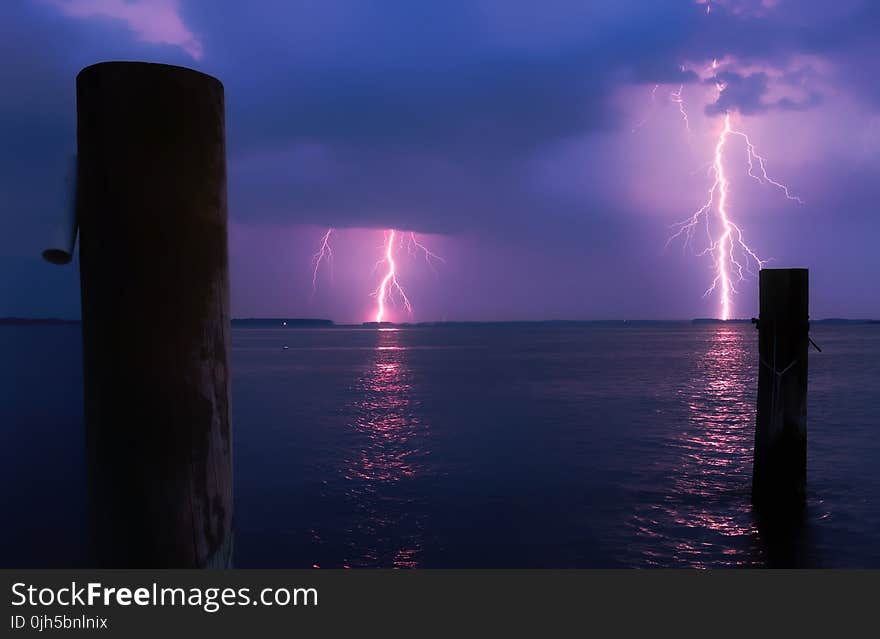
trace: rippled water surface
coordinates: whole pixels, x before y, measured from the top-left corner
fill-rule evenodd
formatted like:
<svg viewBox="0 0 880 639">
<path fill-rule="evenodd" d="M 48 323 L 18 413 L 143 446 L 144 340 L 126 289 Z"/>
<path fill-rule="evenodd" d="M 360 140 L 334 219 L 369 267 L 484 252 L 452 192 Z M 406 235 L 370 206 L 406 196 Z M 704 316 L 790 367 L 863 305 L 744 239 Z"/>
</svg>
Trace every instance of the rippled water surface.
<svg viewBox="0 0 880 639">
<path fill-rule="evenodd" d="M 488 325 L 395 329 L 234 329 L 233 334 L 233 404 L 236 500 L 236 565 L 241 566 L 553 567 L 746 566 L 880 566 L 880 438 L 880 326 L 813 326 L 812 335 L 824 352 L 811 354 L 808 417 L 808 506 L 803 520 L 782 531 L 759 525 L 749 503 L 756 385 L 757 333 L 751 325 L 668 324 Z M 3 384 L 17 390 L 3 408 L 3 478 L 15 510 L 27 514 L 1 532 L 6 565 L 62 565 L 79 561 L 83 504 L 78 328 L 0 328 Z"/>
</svg>

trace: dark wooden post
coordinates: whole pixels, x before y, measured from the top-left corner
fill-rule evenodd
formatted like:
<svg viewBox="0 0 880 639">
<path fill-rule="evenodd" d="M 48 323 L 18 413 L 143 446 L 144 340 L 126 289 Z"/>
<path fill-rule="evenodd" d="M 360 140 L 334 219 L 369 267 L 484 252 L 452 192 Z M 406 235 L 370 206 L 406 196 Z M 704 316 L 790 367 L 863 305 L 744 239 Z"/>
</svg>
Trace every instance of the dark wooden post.
<svg viewBox="0 0 880 639">
<path fill-rule="evenodd" d="M 804 504 L 806 481 L 806 405 L 808 362 L 808 269 L 762 269 L 759 276 L 760 293 L 758 390 L 752 497 L 756 506 L 782 510 L 798 509 Z"/>
<path fill-rule="evenodd" d="M 228 359 L 230 322 L 228 272 L 226 180 L 223 86 L 216 78 L 185 68 L 146 63 L 108 62 L 84 68 L 77 77 L 78 145 L 79 174 L 77 212 L 79 225 L 86 426 L 92 510 L 98 565 L 114 567 L 221 567 L 230 565 L 232 548 L 232 481 Z"/>
</svg>

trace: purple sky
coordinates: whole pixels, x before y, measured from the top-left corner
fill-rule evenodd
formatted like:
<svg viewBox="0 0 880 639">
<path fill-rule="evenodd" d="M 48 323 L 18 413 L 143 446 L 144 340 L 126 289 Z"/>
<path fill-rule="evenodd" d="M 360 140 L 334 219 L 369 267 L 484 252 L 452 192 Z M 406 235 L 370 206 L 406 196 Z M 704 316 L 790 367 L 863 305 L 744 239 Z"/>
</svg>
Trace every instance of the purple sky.
<svg viewBox="0 0 880 639">
<path fill-rule="evenodd" d="M 414 320 L 681 318 L 718 315 L 718 295 L 702 296 L 713 280 L 712 259 L 676 242 L 664 249 L 671 225 L 690 216 L 703 203 L 712 180 L 707 173 L 726 111 L 768 160 L 767 171 L 805 201 L 801 205 L 748 177 L 741 139 L 730 139 L 724 156 L 730 184 L 728 209 L 753 249 L 772 266 L 811 268 L 811 316 L 880 317 L 878 196 L 880 191 L 880 3 L 854 0 L 710 0 L 665 0 L 590 2 L 579 0 L 310 1 L 26 0 L 0 3 L 0 136 L 0 216 L 0 315 L 79 316 L 77 269 L 48 266 L 38 258 L 62 204 L 64 164 L 75 149 L 75 73 L 101 59 L 137 59 L 190 66 L 218 76 L 226 87 L 233 315 L 238 316 L 321 316 L 343 322 L 370 319 L 384 228 L 409 229 L 447 260 L 435 272 L 402 250 L 398 274 L 414 305 Z M 334 272 L 322 271 L 313 296 L 311 258 L 326 227 L 336 227 Z M 733 316 L 756 315 L 757 281 L 749 277 L 733 298 Z M 674 95 L 680 87 L 691 130 L 686 129 Z M 392 319 L 408 319 L 398 308 Z"/>
</svg>

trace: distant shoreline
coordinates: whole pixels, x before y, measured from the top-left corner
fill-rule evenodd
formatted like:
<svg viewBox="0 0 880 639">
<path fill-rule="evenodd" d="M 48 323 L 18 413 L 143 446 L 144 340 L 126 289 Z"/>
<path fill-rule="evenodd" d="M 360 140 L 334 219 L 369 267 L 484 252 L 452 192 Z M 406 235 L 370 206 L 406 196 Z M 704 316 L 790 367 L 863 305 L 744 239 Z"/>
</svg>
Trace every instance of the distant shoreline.
<svg viewBox="0 0 880 639">
<path fill-rule="evenodd" d="M 79 319 L 40 318 L 5 317 L 0 318 L 0 325 L 11 325 L 15 326 L 36 325 L 73 325 L 82 323 Z"/>
<path fill-rule="evenodd" d="M 334 321 L 327 319 L 305 318 L 234 318 L 230 321 L 233 327 L 277 328 L 318 327 L 331 327 L 335 326 Z"/>
</svg>

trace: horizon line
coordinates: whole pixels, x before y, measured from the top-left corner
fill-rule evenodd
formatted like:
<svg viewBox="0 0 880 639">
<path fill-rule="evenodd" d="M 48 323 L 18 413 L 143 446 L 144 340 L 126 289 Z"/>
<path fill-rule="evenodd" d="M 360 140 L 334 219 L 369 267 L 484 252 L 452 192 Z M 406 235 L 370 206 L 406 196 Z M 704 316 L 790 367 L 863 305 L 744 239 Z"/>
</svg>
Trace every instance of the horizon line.
<svg viewBox="0 0 880 639">
<path fill-rule="evenodd" d="M 731 318 L 727 320 L 709 317 L 691 317 L 693 318 L 639 319 L 616 318 L 594 319 L 567 319 L 563 318 L 541 319 L 430 320 L 392 322 L 382 322 L 383 325 L 396 326 L 415 326 L 453 324 L 498 324 L 502 323 L 517 324 L 560 323 L 674 323 L 689 322 L 722 323 L 750 323 L 754 318 Z M 349 326 L 363 326 L 378 325 L 376 321 L 347 322 L 338 322 L 328 318 L 308 317 L 270 316 L 263 317 L 250 316 L 246 317 L 231 317 L 230 322 L 285 322 L 312 323 L 342 327 Z M 81 318 L 69 318 L 50 316 L 37 317 L 25 316 L 0 316 L 0 324 L 27 323 L 47 323 L 66 324 L 81 323 Z M 865 317 L 831 317 L 809 319 L 813 322 L 880 323 L 880 319 Z"/>
</svg>

